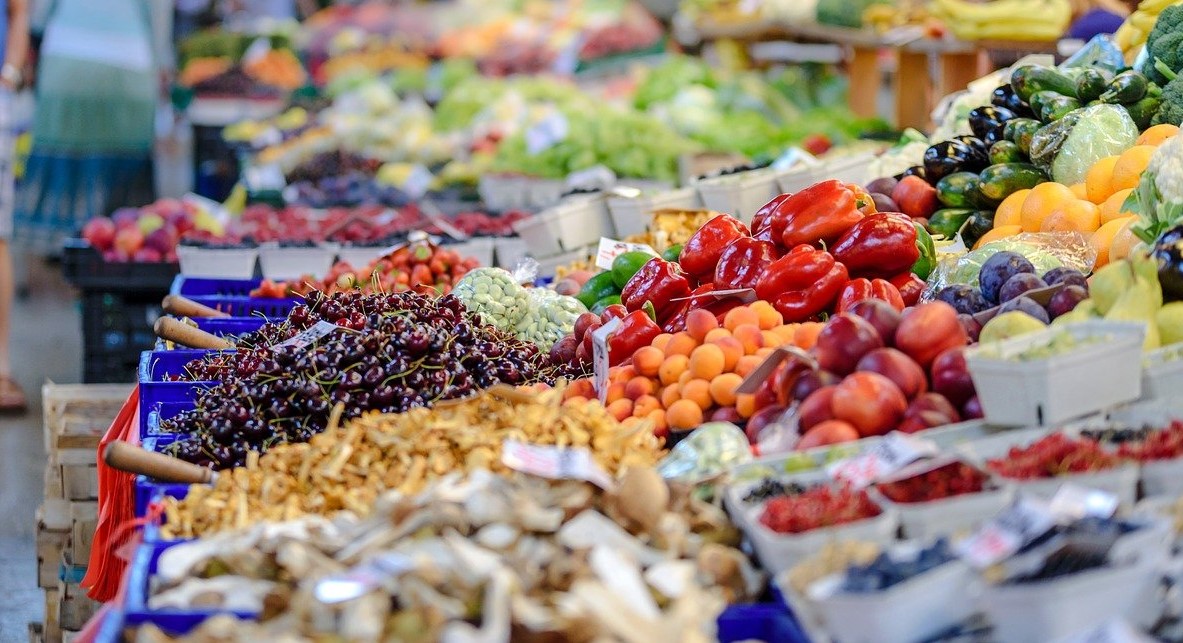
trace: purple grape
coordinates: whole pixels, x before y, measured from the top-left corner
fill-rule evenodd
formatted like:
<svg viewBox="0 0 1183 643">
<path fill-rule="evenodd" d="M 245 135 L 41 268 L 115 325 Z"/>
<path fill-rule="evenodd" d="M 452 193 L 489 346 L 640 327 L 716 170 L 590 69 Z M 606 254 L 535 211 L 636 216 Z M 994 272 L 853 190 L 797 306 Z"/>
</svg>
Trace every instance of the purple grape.
<svg viewBox="0 0 1183 643">
<path fill-rule="evenodd" d="M 1042 278 L 1049 286 L 1061 283 L 1067 285 L 1075 285 L 1087 289 L 1088 288 L 1087 279 L 1083 274 L 1076 270 L 1065 267 L 1059 267 L 1048 271 Z"/>
<path fill-rule="evenodd" d="M 1075 309 L 1078 304 L 1089 297 L 1088 291 L 1083 287 L 1076 285 L 1069 285 L 1064 287 L 1053 295 L 1048 303 L 1047 310 L 1051 318 L 1054 319 Z"/>
<path fill-rule="evenodd" d="M 1028 291 L 1046 287 L 1046 283 L 1033 273 L 1020 273 L 1013 276 L 1005 282 L 999 292 L 999 302 L 1004 303 L 1024 294 Z"/>
<path fill-rule="evenodd" d="M 1034 273 L 1035 269 L 1031 262 L 1018 253 L 1007 251 L 1000 251 L 989 258 L 984 262 L 979 272 L 979 280 L 982 294 L 987 301 L 993 303 L 999 303 L 999 293 L 1002 287 L 1012 276 L 1022 273 Z"/>
<path fill-rule="evenodd" d="M 960 284 L 945 287 L 937 293 L 936 299 L 949 304 L 955 308 L 958 312 L 971 315 L 987 309 L 989 305 L 978 290 L 970 286 Z"/>
<path fill-rule="evenodd" d="M 1006 302 L 999 307 L 998 316 L 1011 311 L 1021 311 L 1045 323 L 1050 323 L 1050 318 L 1047 311 L 1030 297 L 1020 296 Z"/>
</svg>

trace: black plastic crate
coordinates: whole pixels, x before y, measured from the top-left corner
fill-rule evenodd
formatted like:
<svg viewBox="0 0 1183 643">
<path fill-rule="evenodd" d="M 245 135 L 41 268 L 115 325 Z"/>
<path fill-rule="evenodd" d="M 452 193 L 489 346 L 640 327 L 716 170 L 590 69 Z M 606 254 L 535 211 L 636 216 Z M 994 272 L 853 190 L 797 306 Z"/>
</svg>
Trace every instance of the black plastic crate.
<svg viewBox="0 0 1183 643">
<path fill-rule="evenodd" d="M 159 291 L 147 293 L 134 293 L 84 290 L 81 296 L 83 340 L 83 383 L 120 383 L 134 381 L 141 351 L 152 349 L 156 339 L 153 329 L 154 322 L 162 313 L 160 306 L 163 293 Z"/>
<path fill-rule="evenodd" d="M 66 281 L 83 290 L 90 290 L 151 293 L 161 298 L 168 293 L 173 280 L 179 273 L 179 265 L 175 263 L 106 262 L 99 253 L 82 239 L 70 239 L 65 242 L 63 249 L 63 270 Z"/>
</svg>

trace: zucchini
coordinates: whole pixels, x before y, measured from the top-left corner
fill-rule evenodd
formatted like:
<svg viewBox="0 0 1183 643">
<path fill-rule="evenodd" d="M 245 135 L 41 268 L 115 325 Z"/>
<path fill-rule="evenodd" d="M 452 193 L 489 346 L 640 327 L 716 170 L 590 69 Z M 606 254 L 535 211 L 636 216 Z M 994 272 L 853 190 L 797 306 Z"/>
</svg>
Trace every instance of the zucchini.
<svg viewBox="0 0 1183 643">
<path fill-rule="evenodd" d="M 1148 95 L 1135 103 L 1123 105 L 1126 110 L 1140 131 L 1147 129 L 1150 125 L 1153 118 L 1158 111 L 1162 103 L 1162 98 Z"/>
<path fill-rule="evenodd" d="M 1026 65 L 1012 72 L 1011 83 L 1017 95 L 1024 101 L 1028 101 L 1033 94 L 1039 91 L 1053 91 L 1068 97 L 1076 97 L 1076 82 L 1072 79 L 1053 68 L 1034 65 Z"/>
<path fill-rule="evenodd" d="M 936 185 L 938 198 L 945 207 L 958 208 L 971 207 L 974 200 L 974 194 L 977 190 L 978 175 L 971 172 L 956 172 L 943 177 Z"/>
<path fill-rule="evenodd" d="M 998 201 L 1002 201 L 1011 194 L 1019 190 L 1031 188 L 1038 184 L 1049 180 L 1046 174 L 1032 163 L 1004 163 L 990 166 L 981 172 L 978 188 L 984 197 Z"/>
<path fill-rule="evenodd" d="M 1100 70 L 1090 68 L 1082 71 L 1076 80 L 1077 98 L 1081 103 L 1087 103 L 1097 99 L 1106 89 L 1107 81 L 1105 76 Z"/>
<path fill-rule="evenodd" d="M 1058 120 L 1064 117 L 1068 113 L 1081 107 L 1080 103 L 1077 99 L 1063 96 L 1058 96 L 1043 103 L 1038 113 L 1041 119 L 1046 123 L 1050 123 Z"/>
<path fill-rule="evenodd" d="M 994 222 L 994 211 L 978 210 L 973 213 L 965 222 L 960 230 L 962 238 L 966 245 L 972 248 L 980 238 L 992 230 Z"/>
<path fill-rule="evenodd" d="M 989 153 L 991 164 L 1023 162 L 1027 161 L 1026 157 L 1015 143 L 1007 140 L 1000 140 L 991 146 Z"/>
<path fill-rule="evenodd" d="M 1008 121 L 1004 127 L 1004 138 L 1016 144 L 1021 152 L 1025 154 L 1029 153 L 1031 141 L 1034 135 L 1043 125 L 1039 120 L 1019 118 Z"/>
<path fill-rule="evenodd" d="M 1104 93 L 1098 98 L 1103 102 L 1111 104 L 1128 104 L 1137 102 L 1145 96 L 1149 87 L 1149 82 L 1146 77 L 1134 70 L 1128 70 L 1117 75 L 1108 85 Z"/>
<path fill-rule="evenodd" d="M 928 220 L 928 230 L 935 235 L 940 235 L 946 238 L 952 238 L 976 210 L 969 208 L 946 208 L 936 211 Z"/>
</svg>

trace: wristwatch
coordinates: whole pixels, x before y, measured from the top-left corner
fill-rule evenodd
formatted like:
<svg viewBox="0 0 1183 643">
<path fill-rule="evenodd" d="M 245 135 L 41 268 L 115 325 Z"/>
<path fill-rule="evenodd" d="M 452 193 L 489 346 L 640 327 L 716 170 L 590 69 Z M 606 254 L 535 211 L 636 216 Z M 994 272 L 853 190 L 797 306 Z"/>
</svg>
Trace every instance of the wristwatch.
<svg viewBox="0 0 1183 643">
<path fill-rule="evenodd" d="M 21 70 L 16 66 L 10 63 L 4 63 L 2 67 L 0 67 L 0 79 L 8 82 L 11 86 L 16 87 L 20 85 L 22 78 Z"/>
</svg>

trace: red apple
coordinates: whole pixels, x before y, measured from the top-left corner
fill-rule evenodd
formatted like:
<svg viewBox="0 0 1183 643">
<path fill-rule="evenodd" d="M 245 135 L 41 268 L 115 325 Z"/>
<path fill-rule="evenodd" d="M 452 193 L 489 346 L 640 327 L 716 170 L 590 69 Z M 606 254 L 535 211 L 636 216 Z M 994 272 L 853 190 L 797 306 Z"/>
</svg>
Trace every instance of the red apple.
<svg viewBox="0 0 1183 643">
<path fill-rule="evenodd" d="M 146 247 L 142 247 L 134 253 L 133 258 L 134 261 L 144 263 L 160 263 L 163 259 L 163 255 L 153 248 Z"/>
<path fill-rule="evenodd" d="M 579 315 L 574 322 L 573 335 L 577 341 L 582 341 L 585 335 L 592 326 L 601 324 L 600 319 L 595 313 L 587 312 Z"/>
<path fill-rule="evenodd" d="M 773 405 L 762 408 L 757 411 L 749 418 L 745 429 L 745 433 L 751 444 L 757 444 L 760 433 L 770 424 L 781 417 L 785 411 L 785 407 L 778 405 Z"/>
<path fill-rule="evenodd" d="M 907 401 L 900 389 L 888 377 L 872 372 L 857 372 L 848 376 L 834 389 L 831 408 L 834 418 L 846 421 L 853 425 L 863 437 L 884 434 L 897 426 L 908 405 Z"/>
<path fill-rule="evenodd" d="M 927 389 L 927 378 L 924 372 L 916 362 L 899 350 L 892 348 L 879 348 L 868 353 L 858 362 L 857 371 L 875 372 L 885 376 L 897 385 L 909 401 Z"/>
<path fill-rule="evenodd" d="M 824 421 L 833 419 L 832 404 L 834 393 L 837 388 L 836 384 L 819 388 L 803 400 L 798 408 L 799 427 L 803 430 L 808 429 Z"/>
<path fill-rule="evenodd" d="M 813 350 L 820 367 L 837 375 L 844 376 L 854 371 L 859 360 L 867 353 L 874 349 L 883 347 L 884 343 L 872 325 L 863 318 L 844 312 L 831 318 L 820 332 Z"/>
<path fill-rule="evenodd" d="M 137 227 L 133 226 L 118 230 L 115 236 L 114 244 L 116 249 L 129 256 L 133 255 L 143 246 L 144 240 L 144 236 Z"/>
<path fill-rule="evenodd" d="M 104 252 L 110 250 L 113 246 L 116 233 L 116 226 L 109 218 L 103 217 L 98 217 L 89 220 L 84 226 L 82 230 L 82 237 L 94 248 L 100 252 Z"/>
<path fill-rule="evenodd" d="M 954 406 L 944 397 L 937 393 L 930 392 L 919 395 L 909 406 L 905 413 L 904 418 L 898 428 L 900 432 L 910 433 L 934 427 L 960 422 L 960 416 Z"/>
<path fill-rule="evenodd" d="M 894 340 L 895 334 L 901 320 L 901 313 L 885 301 L 874 298 L 857 301 L 850 308 L 848 312 L 866 320 L 874 327 L 886 345 L 891 345 Z"/>
<path fill-rule="evenodd" d="M 963 347 L 949 348 L 936 357 L 931 367 L 932 379 L 932 387 L 934 391 L 943 395 L 954 405 L 959 406 L 963 404 L 976 394 L 975 387 L 966 362 Z"/>
<path fill-rule="evenodd" d="M 839 420 L 828 420 L 812 427 L 804 434 L 795 446 L 796 451 L 858 440 L 860 436 L 857 430 L 849 423 Z"/>
<path fill-rule="evenodd" d="M 968 342 L 968 336 L 958 319 L 956 310 L 950 305 L 943 302 L 934 301 L 920 304 L 904 312 L 895 339 L 895 346 L 913 359 L 924 368 L 928 368 L 937 355 L 950 348 L 965 346 Z"/>
<path fill-rule="evenodd" d="M 166 224 L 147 235 L 144 240 L 144 248 L 150 248 L 163 255 L 173 249 L 176 245 L 179 238 L 175 229 L 170 224 Z"/>
</svg>

